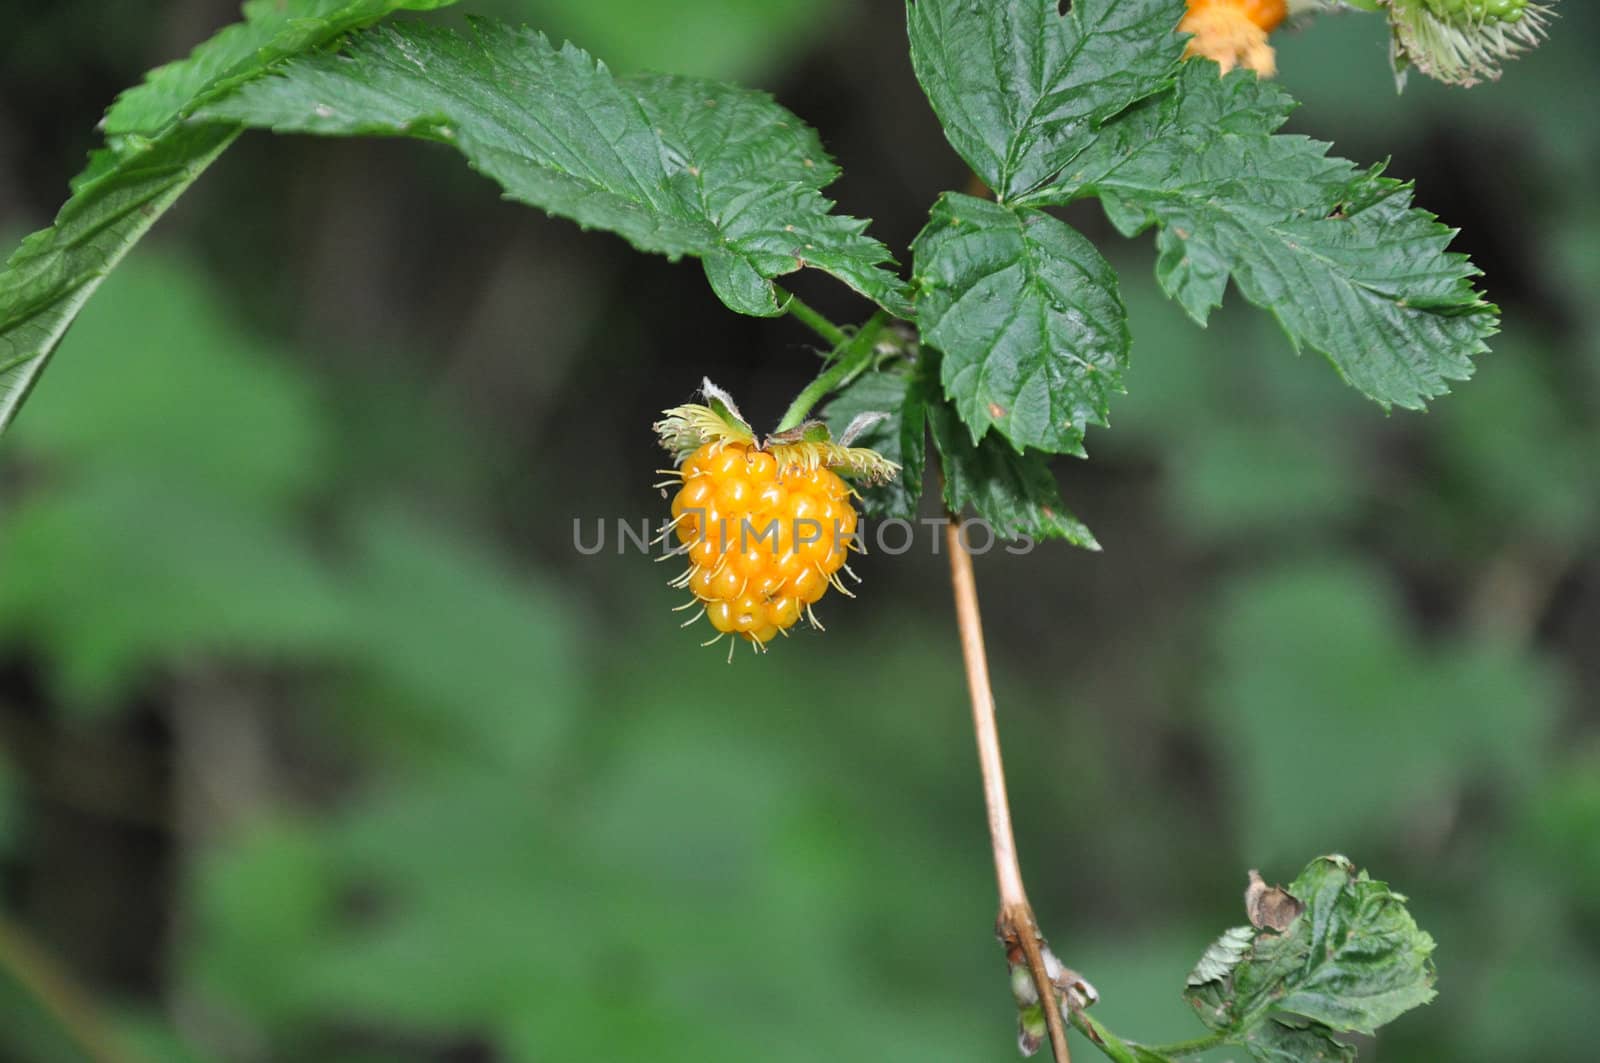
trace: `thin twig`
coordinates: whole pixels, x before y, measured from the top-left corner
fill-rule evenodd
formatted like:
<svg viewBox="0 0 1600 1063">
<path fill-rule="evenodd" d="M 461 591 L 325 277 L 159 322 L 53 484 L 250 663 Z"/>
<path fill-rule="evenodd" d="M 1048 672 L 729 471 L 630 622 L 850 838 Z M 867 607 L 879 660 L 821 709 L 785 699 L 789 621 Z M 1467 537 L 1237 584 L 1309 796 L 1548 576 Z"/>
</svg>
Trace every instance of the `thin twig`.
<svg viewBox="0 0 1600 1063">
<path fill-rule="evenodd" d="M 34 998 L 85 1055 L 95 1063 L 134 1063 L 131 1057 L 116 1044 L 88 995 L 76 986 L 52 958 L 38 948 L 4 918 L 0 918 L 0 969 L 8 973 L 24 991 Z"/>
<path fill-rule="evenodd" d="M 1041 947 L 1042 936 L 1024 888 L 1011 819 L 971 557 L 960 534 L 960 518 L 950 513 L 946 528 L 953 592 L 970 694 L 1000 901 L 997 929 L 1008 947 L 1015 945 L 1026 959 L 1047 1022 L 1055 1063 L 1070 1063 L 1070 1054 L 1055 987 L 1049 976 Z"/>
</svg>

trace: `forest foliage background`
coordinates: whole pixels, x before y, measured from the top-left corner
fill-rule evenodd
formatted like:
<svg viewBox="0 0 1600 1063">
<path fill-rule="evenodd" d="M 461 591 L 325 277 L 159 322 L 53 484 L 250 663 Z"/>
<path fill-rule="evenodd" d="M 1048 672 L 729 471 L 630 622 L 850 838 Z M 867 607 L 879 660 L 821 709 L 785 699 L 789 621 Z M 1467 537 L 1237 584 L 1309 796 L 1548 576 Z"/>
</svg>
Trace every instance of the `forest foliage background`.
<svg viewBox="0 0 1600 1063">
<path fill-rule="evenodd" d="M 709 375 L 769 424 L 816 367 L 811 338 L 794 323 L 727 314 L 699 275 L 506 202 L 444 152 L 397 142 L 327 142 L 251 134 L 222 160 L 91 303 L 0 452 L 0 913 L 91 996 L 127 1058 L 153 1061 L 890 1060 L 1010 1060 L 1014 1014 L 991 932 L 993 885 L 948 591 L 930 530 L 907 555 L 865 558 L 861 598 L 825 604 L 827 630 L 728 665 L 675 624 L 661 566 L 615 548 L 614 524 L 660 517 L 650 420 Z M 1399 1061 L 1592 1058 L 1588 1004 L 1600 996 L 1600 324 L 1600 146 L 1592 5 L 1564 3 L 1554 39 L 1492 86 L 1450 91 L 1417 79 L 1396 99 L 1378 20 L 1342 16 L 1281 37 L 1280 79 L 1304 104 L 1291 126 L 1419 182 L 1418 200 L 1462 231 L 1507 324 L 1473 379 L 1425 414 L 1384 414 L 1289 346 L 1264 314 L 1231 304 L 1200 332 L 1154 289 L 1149 241 L 1121 242 L 1093 207 L 1071 215 L 1121 266 L 1136 344 L 1128 394 L 1090 441 L 1094 460 L 1058 465 L 1068 502 L 1108 548 L 1098 556 L 1055 545 L 978 561 L 1023 856 L 1035 903 L 1060 953 L 1096 983 L 1107 1023 L 1155 1041 L 1197 1032 L 1179 996 L 1183 974 L 1219 929 L 1236 923 L 1246 868 L 1285 880 L 1317 852 L 1341 850 L 1400 888 L 1439 943 L 1440 1001 L 1387 1029 L 1376 1058 Z M 620 69 L 663 68 L 764 86 L 818 129 L 846 172 L 832 192 L 894 247 L 907 245 L 937 192 L 966 182 L 911 74 L 898 4 L 811 0 L 482 0 L 468 5 L 568 36 Z M 47 223 L 114 93 L 235 17 L 230 0 L 72 0 L 0 11 L 0 230 L 9 242 Z M 0 1059 L 70 1063 L 80 1050 L 9 968 L 0 971 Z M 838 320 L 861 319 L 866 304 L 825 279 L 797 278 L 796 290 Z M 611 549 L 590 557 L 573 549 L 573 521 L 612 527 Z"/>
</svg>

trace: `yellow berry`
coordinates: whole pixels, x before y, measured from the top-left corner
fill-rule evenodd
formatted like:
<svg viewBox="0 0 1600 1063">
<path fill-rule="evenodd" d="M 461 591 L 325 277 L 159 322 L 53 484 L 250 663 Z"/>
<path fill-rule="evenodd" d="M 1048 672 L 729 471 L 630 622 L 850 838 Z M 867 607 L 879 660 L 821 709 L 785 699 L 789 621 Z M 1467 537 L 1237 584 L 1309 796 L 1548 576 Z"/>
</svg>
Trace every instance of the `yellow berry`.
<svg viewBox="0 0 1600 1063">
<path fill-rule="evenodd" d="M 1218 61 L 1224 73 L 1239 65 L 1251 69 L 1262 76 L 1271 77 L 1276 73 L 1275 55 L 1267 36 L 1284 21 L 1287 15 L 1286 0 L 1188 0 L 1186 15 L 1179 25 L 1180 31 L 1192 34 L 1186 50 L 1186 57 L 1198 56 Z"/>
<path fill-rule="evenodd" d="M 774 455 L 750 443 L 722 440 L 705 443 L 682 462 L 678 472 L 682 484 L 671 503 L 675 535 L 686 551 L 690 566 L 684 582 L 718 632 L 731 633 L 762 646 L 797 622 L 836 583 L 858 523 L 850 487 L 830 469 L 801 463 L 780 464 Z"/>
</svg>

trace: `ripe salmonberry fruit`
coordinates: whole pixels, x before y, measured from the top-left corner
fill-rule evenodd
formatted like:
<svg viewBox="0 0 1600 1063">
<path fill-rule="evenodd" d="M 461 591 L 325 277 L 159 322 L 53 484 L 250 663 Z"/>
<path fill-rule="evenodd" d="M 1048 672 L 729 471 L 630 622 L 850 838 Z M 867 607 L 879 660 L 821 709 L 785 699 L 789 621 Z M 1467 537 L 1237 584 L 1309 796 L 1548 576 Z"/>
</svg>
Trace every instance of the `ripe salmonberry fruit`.
<svg viewBox="0 0 1600 1063">
<path fill-rule="evenodd" d="M 1212 59 L 1220 64 L 1224 73 L 1242 65 L 1268 78 L 1276 73 L 1275 52 L 1268 42 L 1268 35 L 1282 24 L 1288 13 L 1287 0 L 1188 0 L 1187 12 L 1179 27 L 1180 31 L 1193 34 L 1185 55 Z"/>
<path fill-rule="evenodd" d="M 688 405 L 669 410 L 655 427 L 663 445 L 679 458 L 661 488 L 674 488 L 668 532 L 676 544 L 673 555 L 685 558 L 689 567 L 672 583 L 694 596 L 682 608 L 695 610 L 691 623 L 704 615 L 717 632 L 713 643 L 727 636 L 747 641 L 760 651 L 804 617 L 820 629 L 812 608 L 831 588 L 851 597 L 840 572 L 855 578 L 846 563 L 851 550 L 859 550 L 855 492 L 839 473 L 878 483 L 895 475 L 899 468 L 872 451 L 832 441 L 825 426 L 812 421 L 759 442 L 728 397 L 706 382 L 707 405 Z"/>
</svg>

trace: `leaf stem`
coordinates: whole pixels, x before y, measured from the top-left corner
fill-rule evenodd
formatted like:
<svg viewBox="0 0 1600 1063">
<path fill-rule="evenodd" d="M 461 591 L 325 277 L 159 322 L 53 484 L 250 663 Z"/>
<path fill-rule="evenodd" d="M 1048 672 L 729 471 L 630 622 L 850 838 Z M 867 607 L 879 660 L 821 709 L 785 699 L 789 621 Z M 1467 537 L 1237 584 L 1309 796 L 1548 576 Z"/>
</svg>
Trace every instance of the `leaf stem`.
<svg viewBox="0 0 1600 1063">
<path fill-rule="evenodd" d="M 1149 1046 L 1148 1050 L 1163 1055 L 1174 1057 L 1180 1057 L 1197 1054 L 1223 1044 L 1227 1037 L 1221 1033 L 1214 1033 L 1203 1037 L 1156 1046 Z"/>
<path fill-rule="evenodd" d="M 776 432 L 788 431 L 800 425 L 819 401 L 865 368 L 872 359 L 877 338 L 890 318 L 880 310 L 852 335 L 846 335 L 834 351 L 827 366 L 794 400 L 777 426 Z"/>
<path fill-rule="evenodd" d="M 1138 1052 L 1101 1024 L 1084 1009 L 1075 1009 L 1072 1014 L 1072 1024 L 1092 1043 L 1116 1063 L 1140 1063 Z"/>
<path fill-rule="evenodd" d="M 1026 959 L 1045 1017 L 1056 1063 L 1071 1063 L 1056 989 L 1048 974 L 1041 947 L 1042 936 L 1025 890 L 1014 837 L 977 596 L 971 556 L 961 536 L 959 518 L 951 512 L 946 527 L 952 586 L 970 695 L 1000 902 L 997 928 L 1008 949 L 1014 943 Z"/>
<path fill-rule="evenodd" d="M 131 1063 L 131 1058 L 118 1047 L 91 1001 L 49 957 L 6 920 L 0 918 L 0 970 L 8 973 L 23 990 L 31 995 L 91 1063 Z"/>
<path fill-rule="evenodd" d="M 1153 1046 L 1125 1042 L 1099 1022 L 1085 1010 L 1079 1009 L 1072 1012 L 1072 1024 L 1109 1058 L 1118 1063 L 1137 1063 L 1154 1057 L 1173 1059 L 1194 1055 L 1223 1044 L 1227 1038 L 1222 1033 L 1215 1033 L 1185 1041 Z"/>
<path fill-rule="evenodd" d="M 793 294 L 786 292 L 787 300 L 784 306 L 784 312 L 806 325 L 835 348 L 841 346 L 850 338 L 847 332 Z"/>
</svg>

